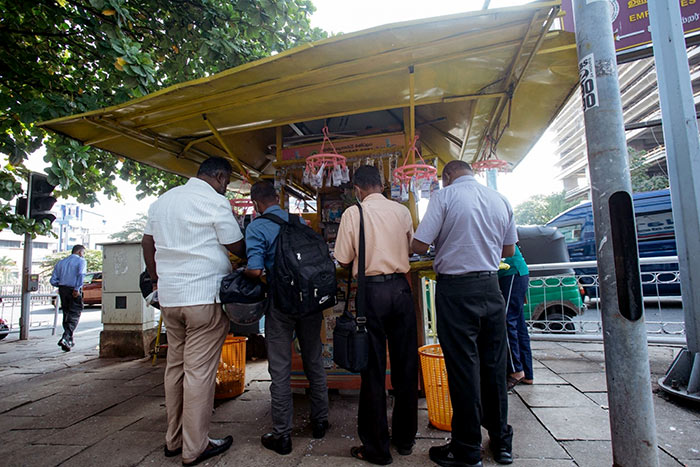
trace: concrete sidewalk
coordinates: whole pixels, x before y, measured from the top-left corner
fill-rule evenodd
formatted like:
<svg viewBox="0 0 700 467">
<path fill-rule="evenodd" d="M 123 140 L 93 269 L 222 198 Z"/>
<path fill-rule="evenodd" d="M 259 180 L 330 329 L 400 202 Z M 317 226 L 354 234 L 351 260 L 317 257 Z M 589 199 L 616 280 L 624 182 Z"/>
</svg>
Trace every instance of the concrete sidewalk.
<svg viewBox="0 0 700 467">
<path fill-rule="evenodd" d="M 98 332 L 82 334 L 72 352 L 63 353 L 56 344 L 57 338 L 33 338 L 28 341 L 0 340 L 0 464 L 10 466 L 180 466 L 180 458 L 164 458 L 162 450 L 166 425 L 163 386 L 164 361 L 152 366 L 150 360 L 98 359 Z M 535 361 L 535 385 L 518 387 L 510 395 L 510 422 L 514 428 L 514 466 L 608 466 L 612 464 L 602 344 L 532 342 Z M 369 465 L 349 457 L 350 447 L 360 444 L 356 434 L 357 392 L 332 392 L 330 399 L 330 429 L 325 439 L 315 441 L 310 434 L 308 404 L 302 392 L 295 394 L 295 430 L 293 434 L 294 451 L 288 456 L 280 456 L 263 448 L 259 437 L 270 429 L 269 384 L 266 362 L 249 362 L 246 372 L 246 392 L 235 399 L 216 403 L 211 432 L 213 436 L 234 435 L 234 445 L 228 452 L 201 465 L 232 466 L 354 466 Z M 656 410 L 661 466 L 700 466 L 700 409 L 669 400 L 655 390 L 654 399 Z M 394 453 L 394 466 L 434 465 L 428 457 L 428 447 L 443 444 L 450 434 L 429 427 L 425 399 L 420 399 L 418 440 L 413 455 L 404 457 Z M 678 349 L 654 346 L 649 349 L 654 382 L 666 371 Z M 495 465 L 486 449 L 484 465 Z"/>
</svg>

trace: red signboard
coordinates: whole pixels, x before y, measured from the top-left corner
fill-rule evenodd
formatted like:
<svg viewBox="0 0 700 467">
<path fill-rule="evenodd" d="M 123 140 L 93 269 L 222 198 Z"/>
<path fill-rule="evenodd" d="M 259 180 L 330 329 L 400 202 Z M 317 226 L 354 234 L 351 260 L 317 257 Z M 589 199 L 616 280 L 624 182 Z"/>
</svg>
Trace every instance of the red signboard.
<svg viewBox="0 0 700 467">
<path fill-rule="evenodd" d="M 651 43 L 651 35 L 648 15 L 647 0 L 608 0 L 611 5 L 612 22 L 616 51 L 621 52 L 639 46 Z M 680 3 L 683 28 L 685 34 L 700 30 L 700 0 L 676 0 Z M 572 0 L 562 0 L 562 9 L 564 13 L 563 22 L 564 29 L 571 32 L 575 32 Z"/>
</svg>

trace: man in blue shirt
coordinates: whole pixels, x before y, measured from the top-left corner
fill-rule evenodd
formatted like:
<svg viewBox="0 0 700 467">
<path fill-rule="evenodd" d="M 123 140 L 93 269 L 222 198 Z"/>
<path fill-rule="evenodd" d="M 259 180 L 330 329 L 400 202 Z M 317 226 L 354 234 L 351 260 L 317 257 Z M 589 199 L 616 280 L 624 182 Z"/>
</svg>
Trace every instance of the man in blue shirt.
<svg viewBox="0 0 700 467">
<path fill-rule="evenodd" d="M 85 247 L 81 245 L 75 245 L 72 250 L 72 254 L 58 262 L 55 267 L 50 281 L 51 285 L 58 288 L 60 297 L 63 316 L 63 323 L 64 332 L 58 344 L 64 352 L 68 352 L 74 345 L 73 334 L 78 324 L 83 308 L 82 288 L 84 277 L 86 270 Z"/>
<path fill-rule="evenodd" d="M 325 370 L 323 366 L 320 332 L 324 315 L 320 313 L 300 318 L 286 313 L 270 305 L 266 313 L 265 326 L 265 335 L 267 346 L 269 372 L 271 376 L 271 412 L 273 424 L 273 431 L 262 436 L 261 441 L 264 447 L 283 455 L 291 453 L 292 449 L 291 437 L 293 413 L 293 404 L 291 386 L 291 359 L 292 337 L 295 332 L 300 346 L 304 371 L 310 385 L 312 436 L 316 438 L 323 438 L 328 427 L 328 394 Z M 248 262 L 245 274 L 252 278 L 260 278 L 265 270 L 269 279 L 275 260 L 275 255 L 280 226 L 269 219 L 257 218 L 246 229 L 246 251 Z M 268 181 L 261 181 L 251 186 L 251 197 L 257 214 L 272 214 L 288 222 L 290 215 L 279 207 L 279 199 L 273 184 Z"/>
</svg>

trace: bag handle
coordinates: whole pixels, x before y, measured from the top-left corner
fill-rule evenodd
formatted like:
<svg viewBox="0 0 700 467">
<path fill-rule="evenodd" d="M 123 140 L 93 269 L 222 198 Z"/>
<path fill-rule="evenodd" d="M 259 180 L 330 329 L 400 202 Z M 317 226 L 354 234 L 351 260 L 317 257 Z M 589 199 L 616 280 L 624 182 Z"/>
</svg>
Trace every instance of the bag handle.
<svg viewBox="0 0 700 467">
<path fill-rule="evenodd" d="M 356 315 L 355 320 L 359 329 L 364 330 L 366 322 L 366 318 L 364 314 L 365 300 L 365 244 L 364 227 L 363 212 L 359 202 L 357 205 L 360 216 L 360 224 L 358 254 L 358 290 L 355 298 L 356 302 Z M 351 292 L 352 270 L 352 265 L 349 270 L 347 282 L 347 291 L 344 314 L 352 316 L 349 312 L 349 300 Z"/>
</svg>

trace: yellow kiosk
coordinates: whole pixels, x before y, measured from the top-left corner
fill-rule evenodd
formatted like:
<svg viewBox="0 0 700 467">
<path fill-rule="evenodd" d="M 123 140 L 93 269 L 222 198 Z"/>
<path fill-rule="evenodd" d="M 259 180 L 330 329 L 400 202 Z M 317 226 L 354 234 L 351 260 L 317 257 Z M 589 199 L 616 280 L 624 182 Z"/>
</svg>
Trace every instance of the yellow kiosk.
<svg viewBox="0 0 700 467">
<path fill-rule="evenodd" d="M 518 7 L 481 11 L 386 25 L 311 43 L 201 79 L 182 83 L 113 107 L 44 122 L 41 126 L 104 150 L 167 171 L 187 176 L 195 175 L 199 163 L 211 156 L 228 157 L 238 174 L 230 189 L 245 193 L 250 182 L 261 177 L 275 179 L 287 207 L 298 208 L 331 245 L 341 210 L 349 203 L 342 185 L 335 187 L 332 175 L 319 186 L 304 175 L 307 159 L 330 140 L 337 154 L 343 155 L 350 174 L 353 166 L 368 162 L 380 168 L 386 182 L 388 196 L 397 195 L 391 188 L 396 167 L 417 162 L 438 169 L 451 159 L 461 159 L 481 167 L 512 168 L 529 152 L 578 84 L 578 75 L 574 35 L 559 30 L 560 1 L 541 1 Z M 411 277 L 420 323 L 427 324 L 423 317 L 423 288 L 418 272 L 432 267 L 430 260 L 413 262 Z M 333 365 L 328 353 L 329 387 L 357 387 L 358 381 Z M 412 190 L 398 190 L 418 223 L 417 198 L 427 190 L 414 185 Z M 329 350 L 333 312 L 329 309 L 324 332 Z M 417 138 L 421 162 L 410 148 Z M 295 371 L 295 384 L 304 384 L 302 371 Z M 424 344 L 424 326 L 419 326 L 419 345 Z"/>
</svg>

